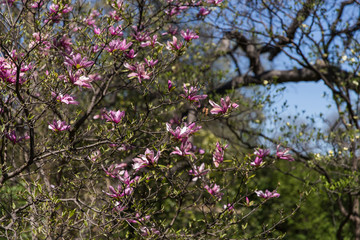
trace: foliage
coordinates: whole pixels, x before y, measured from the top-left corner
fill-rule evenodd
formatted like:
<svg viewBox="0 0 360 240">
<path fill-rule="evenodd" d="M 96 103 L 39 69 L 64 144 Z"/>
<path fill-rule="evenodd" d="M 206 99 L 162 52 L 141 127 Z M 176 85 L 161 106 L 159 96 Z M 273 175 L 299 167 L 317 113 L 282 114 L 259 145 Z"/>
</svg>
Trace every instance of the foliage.
<svg viewBox="0 0 360 240">
<path fill-rule="evenodd" d="M 257 170 L 267 168 L 277 161 L 293 160 L 287 149 L 273 146 L 272 151 L 256 147 L 256 139 L 248 132 L 244 138 L 232 126 L 239 122 L 249 130 L 253 129 L 250 121 L 261 120 L 261 104 L 246 97 L 229 96 L 235 91 L 219 96 L 213 89 L 229 69 L 212 71 L 211 67 L 221 54 L 206 58 L 206 52 L 213 46 L 211 42 L 195 43 L 199 37 L 197 31 L 188 29 L 197 24 L 202 24 L 212 10 L 220 9 L 221 1 L 119 1 L 110 1 L 100 7 L 81 1 L 2 1 L 1 6 L 0 111 L 2 123 L 0 141 L 1 237 L 26 239 L 33 238 L 48 239 L 141 238 L 200 239 L 209 238 L 252 238 L 281 238 L 284 234 L 274 228 L 293 214 L 296 208 L 287 209 L 285 213 L 271 213 L 271 218 L 260 223 L 250 219 L 262 208 L 267 208 L 272 200 L 279 197 L 276 185 L 258 185 L 254 177 Z M 242 139 L 241 146 L 233 144 L 234 138 Z"/>
</svg>

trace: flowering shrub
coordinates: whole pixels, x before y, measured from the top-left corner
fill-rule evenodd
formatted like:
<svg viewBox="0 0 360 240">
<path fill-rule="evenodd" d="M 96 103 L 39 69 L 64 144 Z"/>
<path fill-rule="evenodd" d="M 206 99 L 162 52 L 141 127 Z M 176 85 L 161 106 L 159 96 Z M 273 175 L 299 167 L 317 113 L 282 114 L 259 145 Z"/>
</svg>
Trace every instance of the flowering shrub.
<svg viewBox="0 0 360 240">
<path fill-rule="evenodd" d="M 1 163 L 0 186 L 3 192 L 10 191 L 1 198 L 1 237 L 12 238 L 18 236 L 28 238 L 31 234 L 37 238 L 93 238 L 97 237 L 126 238 L 201 238 L 207 236 L 238 236 L 247 230 L 236 226 L 246 222 L 251 213 L 266 202 L 257 199 L 256 195 L 266 199 L 280 196 L 276 191 L 263 193 L 255 187 L 247 185 L 252 173 L 263 166 L 264 158 L 275 159 L 269 150 L 256 149 L 254 161 L 227 153 L 231 148 L 230 144 L 203 147 L 195 136 L 203 130 L 201 124 L 221 118 L 227 118 L 241 106 L 234 100 L 230 102 L 230 97 L 221 98 L 220 105 L 209 99 L 205 84 L 201 82 L 183 83 L 181 79 L 168 80 L 169 71 L 176 62 L 199 37 L 195 31 L 184 27 L 179 31 L 167 25 L 176 22 L 184 15 L 191 19 L 200 20 L 211 14 L 210 8 L 216 8 L 223 1 L 166 1 L 162 3 L 123 1 L 111 1 L 101 9 L 91 8 L 89 3 L 61 1 L 4 1 L 1 6 L 3 29 L 1 34 L 0 85 L 0 110 L 2 124 L 0 146 Z M 275 156 L 279 159 L 293 160 L 288 149 L 280 151 L 279 146 Z M 181 113 L 178 109 L 184 109 L 184 117 L 174 120 L 174 116 Z M 190 110 L 196 111 L 199 117 L 191 119 Z M 200 110 L 211 107 L 210 114 Z"/>
</svg>

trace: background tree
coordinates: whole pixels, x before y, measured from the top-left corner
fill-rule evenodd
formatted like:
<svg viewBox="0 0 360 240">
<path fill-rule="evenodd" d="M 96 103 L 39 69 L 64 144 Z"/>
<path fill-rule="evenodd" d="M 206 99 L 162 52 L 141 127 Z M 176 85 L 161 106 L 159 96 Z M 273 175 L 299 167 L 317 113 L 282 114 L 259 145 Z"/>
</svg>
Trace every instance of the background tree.
<svg viewBox="0 0 360 240">
<path fill-rule="evenodd" d="M 360 239 L 359 197 L 358 184 L 359 153 L 358 149 L 359 129 L 359 84 L 358 77 L 359 61 L 357 52 L 359 48 L 358 38 L 360 25 L 359 6 L 359 1 L 332 1 L 309 0 L 305 1 L 230 1 L 223 4 L 221 10 L 207 18 L 206 22 L 213 28 L 220 40 L 214 39 L 222 48 L 224 54 L 218 57 L 232 60 L 233 74 L 220 85 L 213 88 L 212 92 L 223 93 L 230 89 L 236 89 L 254 85 L 276 84 L 302 81 L 311 82 L 322 81 L 332 94 L 333 104 L 339 112 L 335 119 L 331 121 L 321 116 L 312 121 L 325 121 L 322 129 L 310 129 L 304 125 L 291 124 L 279 127 L 280 133 L 297 154 L 296 160 L 303 163 L 303 167 L 310 168 L 317 172 L 317 180 L 313 179 L 316 187 L 321 181 L 321 187 L 325 192 L 328 199 L 320 201 L 331 203 L 333 207 L 324 209 L 329 213 L 336 237 L 341 240 L 351 230 L 351 238 Z M 276 134 L 265 134 L 262 129 L 257 135 L 263 138 L 269 144 L 275 144 L 279 141 Z M 286 174 L 292 174 L 303 179 L 304 175 L 293 170 Z M 287 63 L 280 68 L 277 64 L 282 61 Z M 245 130 L 237 128 L 238 133 Z M 324 124 L 330 124 L 327 130 Z"/>
</svg>

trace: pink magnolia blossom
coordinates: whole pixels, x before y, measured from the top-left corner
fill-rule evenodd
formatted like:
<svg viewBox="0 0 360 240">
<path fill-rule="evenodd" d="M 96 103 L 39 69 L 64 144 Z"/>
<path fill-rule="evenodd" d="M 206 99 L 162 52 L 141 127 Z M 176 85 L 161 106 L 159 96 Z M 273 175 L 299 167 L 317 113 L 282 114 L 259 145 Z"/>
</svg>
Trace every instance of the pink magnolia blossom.
<svg viewBox="0 0 360 240">
<path fill-rule="evenodd" d="M 220 192 L 220 187 L 216 184 L 212 184 L 211 187 L 207 185 L 205 185 L 205 188 L 208 192 L 210 194 L 217 198 L 219 200 L 221 200 L 221 198 L 223 194 L 223 193 Z"/>
<path fill-rule="evenodd" d="M 216 148 L 213 154 L 213 161 L 215 166 L 218 167 L 219 167 L 220 163 L 222 163 L 224 158 L 224 153 L 225 149 L 229 146 L 227 145 L 224 146 L 218 142 L 216 144 Z"/>
<path fill-rule="evenodd" d="M 67 125 L 65 121 L 57 120 L 58 121 L 54 120 L 53 121 L 52 125 L 50 122 L 48 128 L 53 131 L 58 132 L 68 130 L 70 129 L 70 125 Z"/>
<path fill-rule="evenodd" d="M 76 53 L 78 54 L 71 54 L 69 57 L 65 56 L 65 59 L 64 64 L 67 66 L 71 67 L 75 67 L 75 69 L 77 69 L 89 67 L 93 65 L 95 63 L 92 61 L 88 61 L 86 57 L 82 58 L 80 53 Z"/>
<path fill-rule="evenodd" d="M 150 40 L 149 33 L 145 31 L 146 32 L 139 31 L 137 27 L 138 26 L 133 26 L 134 33 L 133 33 L 130 35 L 134 37 L 132 38 L 134 38 L 139 42 L 145 42 L 149 40 Z"/>
<path fill-rule="evenodd" d="M 26 140 L 30 139 L 30 135 L 29 137 L 28 134 L 24 134 L 26 135 L 22 137 L 17 136 L 16 132 L 17 131 L 13 130 L 9 132 L 5 132 L 5 137 L 10 140 L 13 144 L 15 144 L 24 140 Z"/>
<path fill-rule="evenodd" d="M 185 6 L 177 6 L 173 7 L 169 8 L 171 9 L 165 10 L 165 13 L 171 17 L 172 16 L 180 14 L 180 11 L 183 10 L 187 9 L 189 7 Z"/>
<path fill-rule="evenodd" d="M 263 158 L 267 156 L 270 152 L 270 150 L 268 149 L 257 149 L 256 151 L 255 149 L 254 155 L 255 153 L 256 157 L 254 161 L 249 164 L 252 166 L 260 166 L 263 161 Z"/>
<path fill-rule="evenodd" d="M 142 226 L 140 227 L 141 235 L 145 237 L 153 235 L 160 235 L 160 231 L 155 228 L 150 228 L 146 226 Z"/>
<path fill-rule="evenodd" d="M 184 87 L 185 94 L 181 94 L 180 96 L 190 101 L 190 102 L 194 102 L 199 108 L 200 106 L 200 100 L 207 98 L 207 95 L 203 94 L 204 95 L 197 95 L 198 93 L 198 89 L 196 87 L 192 86 L 188 89 L 186 86 L 186 84 L 184 84 L 183 89 Z"/>
<path fill-rule="evenodd" d="M 112 26 L 110 27 L 108 28 L 110 29 L 108 29 L 111 35 L 112 35 L 121 36 L 119 37 L 123 36 L 123 34 L 121 26 L 115 26 L 117 27 Z"/>
<path fill-rule="evenodd" d="M 158 36 L 157 35 L 153 35 L 152 39 L 150 36 L 147 41 L 141 43 L 140 46 L 143 47 L 151 46 L 153 49 L 155 46 L 155 44 L 160 44 L 157 40 Z"/>
<path fill-rule="evenodd" d="M 199 166 L 194 166 L 194 168 L 190 170 L 189 171 L 189 175 L 190 175 L 194 176 L 192 180 L 193 181 L 197 181 L 200 177 L 201 179 L 201 176 L 205 175 L 210 171 L 207 169 L 205 169 L 205 164 L 203 163 L 198 167 Z"/>
<path fill-rule="evenodd" d="M 234 204 L 229 204 L 231 203 L 227 204 L 223 206 L 224 210 L 229 211 L 227 212 L 233 213 L 234 211 Z"/>
<path fill-rule="evenodd" d="M 233 108 L 235 109 L 239 107 L 239 105 L 235 103 L 231 103 L 230 97 L 228 95 L 225 99 L 221 98 L 221 106 L 217 104 L 211 100 L 209 100 L 210 106 L 211 104 L 213 108 L 209 111 L 213 114 L 224 114 L 228 112 L 228 110 Z"/>
<path fill-rule="evenodd" d="M 68 5 L 69 4 L 65 4 L 62 9 L 62 13 L 64 13 L 65 14 L 70 12 L 71 10 L 72 12 L 73 7 Z"/>
<path fill-rule="evenodd" d="M 144 79 L 150 79 L 150 73 L 146 72 L 145 67 L 143 63 L 139 64 L 138 63 L 134 65 L 125 64 L 124 66 L 133 72 L 129 74 L 128 75 L 129 78 L 133 77 L 137 77 L 140 84 Z"/>
<path fill-rule="evenodd" d="M 45 1 L 39 0 L 41 1 L 37 1 L 31 4 L 30 3 L 30 7 L 36 9 L 37 8 L 41 8 L 43 6 L 44 2 Z"/>
<path fill-rule="evenodd" d="M 127 221 L 131 223 L 135 223 L 140 224 L 150 219 L 150 217 L 151 216 L 147 215 L 143 217 L 140 217 L 140 214 L 138 213 L 136 213 L 135 217 L 137 218 L 133 219 L 127 219 Z"/>
<path fill-rule="evenodd" d="M 175 87 L 175 85 L 174 87 L 171 80 L 168 80 L 168 90 L 169 92 L 173 90 Z"/>
<path fill-rule="evenodd" d="M 182 29 L 181 34 L 181 35 L 184 39 L 184 40 L 188 42 L 192 40 L 193 39 L 198 39 L 199 37 L 200 36 L 196 35 L 196 33 L 188 29 L 187 29 L 185 33 Z"/>
<path fill-rule="evenodd" d="M 104 48 L 109 52 L 113 52 L 117 50 L 124 51 L 128 49 L 132 44 L 132 42 L 126 43 L 126 39 L 125 39 L 122 41 L 120 41 L 119 39 L 110 41 L 107 47 Z"/>
<path fill-rule="evenodd" d="M 129 186 L 125 186 L 125 188 L 123 188 L 123 186 L 119 184 L 116 189 L 112 186 L 109 187 L 110 193 L 105 192 L 105 194 L 113 198 L 119 199 L 125 196 L 128 196 L 132 194 L 133 192 L 133 187 Z"/>
<path fill-rule="evenodd" d="M 291 161 L 295 161 L 293 157 L 289 154 L 287 153 L 291 150 L 288 148 L 284 149 L 286 150 L 281 151 L 279 150 L 280 148 L 280 143 L 277 147 L 277 152 L 276 154 L 277 158 L 286 160 Z"/>
<path fill-rule="evenodd" d="M 116 10 L 111 11 L 109 12 L 109 16 L 114 20 L 116 21 L 120 21 L 121 19 L 121 18 L 118 14 Z"/>
<path fill-rule="evenodd" d="M 195 126 L 195 123 L 187 124 L 185 123 L 183 128 L 179 127 L 178 125 L 174 131 L 169 123 L 166 123 L 167 131 L 171 133 L 175 138 L 175 139 L 180 140 L 184 142 L 187 140 L 190 135 L 196 132 L 201 129 L 201 126 Z"/>
<path fill-rule="evenodd" d="M 5 82 L 12 84 L 17 84 L 17 79 L 20 85 L 27 81 L 26 80 L 24 71 L 26 70 L 25 66 L 22 66 L 22 67 L 19 78 L 18 80 L 17 78 L 17 69 L 16 65 L 7 59 L 0 57 L 0 79 Z"/>
<path fill-rule="evenodd" d="M 180 148 L 178 147 L 174 147 L 175 151 L 171 152 L 170 155 L 177 154 L 175 155 L 185 156 L 189 155 L 195 158 L 196 160 L 196 157 L 193 151 L 193 146 L 191 142 L 185 141 L 186 142 L 182 142 Z"/>
<path fill-rule="evenodd" d="M 149 67 L 153 68 L 158 62 L 158 60 L 149 59 L 151 60 L 149 60 L 146 58 L 144 59 L 148 67 Z"/>
<path fill-rule="evenodd" d="M 123 170 L 127 165 L 126 163 L 122 163 L 120 164 L 111 164 L 106 170 L 103 165 L 102 167 L 106 175 L 112 177 L 112 178 L 116 178 L 120 176 L 119 175 L 123 172 L 125 171 Z"/>
<path fill-rule="evenodd" d="M 130 185 L 136 183 L 137 183 L 140 178 L 139 176 L 135 176 L 134 178 L 131 178 L 127 170 L 123 171 L 121 171 L 118 176 L 118 178 L 122 183 L 126 185 Z"/>
<path fill-rule="evenodd" d="M 119 110 L 115 112 L 115 111 L 110 110 L 110 111 L 104 114 L 104 118 L 108 121 L 106 122 L 112 122 L 116 124 L 120 123 L 123 118 L 125 115 L 125 111 L 121 111 Z"/>
<path fill-rule="evenodd" d="M 210 14 L 211 11 L 206 9 L 202 7 L 199 11 L 197 15 L 198 17 L 202 16 L 206 16 L 206 15 Z"/>
<path fill-rule="evenodd" d="M 255 192 L 259 198 L 260 197 L 266 199 L 274 198 L 274 197 L 278 198 L 280 196 L 279 192 L 278 194 L 276 190 L 272 191 L 274 192 L 270 192 L 270 191 L 266 189 L 264 194 L 264 192 L 263 191 L 259 190 L 260 191 L 255 191 Z"/>
<path fill-rule="evenodd" d="M 57 101 L 67 104 L 72 104 L 77 105 L 80 103 L 76 101 L 75 101 L 74 97 L 73 97 L 70 95 L 66 94 L 64 95 L 60 93 L 51 92 L 52 97 L 55 98 L 56 98 Z"/>
<path fill-rule="evenodd" d="M 173 38 L 172 42 L 168 41 L 167 44 L 167 48 L 168 50 L 172 50 L 177 51 L 181 49 L 183 45 L 183 42 L 178 42 L 178 40 L 174 35 Z"/>
<path fill-rule="evenodd" d="M 32 35 L 35 40 L 36 41 L 31 41 L 29 44 L 29 48 L 32 48 L 37 47 L 40 51 L 41 52 L 45 55 L 47 55 L 49 50 L 51 49 L 51 44 L 49 40 L 48 42 L 48 35 L 46 34 L 42 34 L 38 32 L 36 32 L 32 34 Z"/>
<path fill-rule="evenodd" d="M 216 5 L 220 4 L 220 3 L 224 1 L 222 0 L 207 0 L 207 4 L 208 3 Z"/>
<path fill-rule="evenodd" d="M 81 75 L 85 73 L 81 70 L 79 70 L 74 73 L 70 70 L 69 71 L 69 78 L 70 82 L 77 86 L 87 88 L 91 88 L 91 87 L 90 83 L 94 80 L 89 77 L 83 75 Z"/>
<path fill-rule="evenodd" d="M 132 59 L 136 57 L 137 56 L 137 52 L 136 55 L 134 49 L 132 49 L 128 52 L 126 52 L 124 53 L 127 58 Z"/>
<path fill-rule="evenodd" d="M 133 169 L 136 171 L 141 170 L 139 169 L 154 165 L 157 163 L 160 156 L 160 152 L 157 152 L 156 156 L 153 150 L 146 149 L 145 154 L 141 154 L 136 158 L 133 159 L 134 164 L 133 165 Z"/>
<path fill-rule="evenodd" d="M 93 30 L 95 35 L 100 35 L 103 31 L 98 27 L 94 26 L 94 29 Z"/>
<path fill-rule="evenodd" d="M 118 201 L 115 202 L 115 208 L 114 206 L 113 211 L 121 212 L 126 209 L 126 207 L 122 202 Z"/>
</svg>

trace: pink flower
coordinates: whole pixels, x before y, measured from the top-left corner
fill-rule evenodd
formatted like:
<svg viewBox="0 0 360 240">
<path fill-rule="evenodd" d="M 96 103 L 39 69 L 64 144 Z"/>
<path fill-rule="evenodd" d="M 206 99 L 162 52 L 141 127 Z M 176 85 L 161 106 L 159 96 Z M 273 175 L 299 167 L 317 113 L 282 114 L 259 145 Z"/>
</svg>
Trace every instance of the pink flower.
<svg viewBox="0 0 360 240">
<path fill-rule="evenodd" d="M 224 1 L 222 0 L 207 0 L 207 4 L 208 3 L 212 4 L 217 5 L 222 2 Z"/>
<path fill-rule="evenodd" d="M 149 40 L 150 40 L 150 38 L 148 32 L 144 31 L 146 32 L 138 31 L 138 30 L 137 26 L 134 26 L 132 27 L 135 32 L 135 33 L 130 34 L 139 42 L 145 42 Z"/>
<path fill-rule="evenodd" d="M 229 204 L 231 203 L 228 204 L 223 206 L 224 210 L 229 211 L 227 212 L 233 213 L 234 211 L 234 204 Z"/>
<path fill-rule="evenodd" d="M 60 93 L 57 94 L 53 92 L 51 92 L 52 97 L 56 98 L 57 101 L 67 104 L 72 104 L 77 105 L 80 103 L 76 101 L 75 101 L 74 97 L 71 96 L 67 94 L 64 95 Z"/>
<path fill-rule="evenodd" d="M 276 190 L 275 190 L 272 192 L 268 191 L 270 190 L 265 190 L 265 194 L 263 191 L 259 190 L 260 191 L 255 191 L 255 192 L 259 198 L 260 197 L 266 199 L 274 198 L 274 197 L 278 198 L 280 196 L 279 192 L 278 194 Z"/>
<path fill-rule="evenodd" d="M 206 15 L 210 14 L 211 11 L 206 9 L 202 7 L 199 11 L 197 15 L 198 17 L 202 16 L 206 16 Z"/>
<path fill-rule="evenodd" d="M 175 155 L 185 156 L 190 155 L 194 157 L 196 160 L 196 157 L 193 151 L 193 147 L 192 143 L 186 141 L 181 143 L 181 147 L 174 147 L 175 151 L 171 152 L 170 155 L 177 154 Z"/>
<path fill-rule="evenodd" d="M 200 37 L 197 35 L 192 30 L 191 32 L 188 28 L 185 33 L 182 29 L 181 34 L 181 35 L 184 39 L 184 40 L 188 42 L 192 40 L 193 39 L 197 39 Z"/>
<path fill-rule="evenodd" d="M 40 1 L 32 3 L 30 6 L 32 8 L 39 8 L 43 6 L 44 2 L 41 0 Z"/>
<path fill-rule="evenodd" d="M 156 164 L 157 163 L 160 156 L 160 152 L 157 152 L 156 156 L 153 150 L 146 149 L 145 154 L 141 154 L 136 158 L 133 159 L 134 164 L 133 165 L 133 169 L 136 171 L 140 170 L 140 169 L 148 166 L 152 166 Z"/>
<path fill-rule="evenodd" d="M 93 65 L 95 63 L 92 61 L 88 61 L 86 57 L 82 58 L 80 53 L 75 54 L 77 55 L 71 54 L 70 57 L 65 56 L 65 59 L 64 64 L 67 66 L 72 67 L 72 66 L 76 68 L 77 69 L 89 67 Z"/>
<path fill-rule="evenodd" d="M 52 125 L 50 122 L 48 128 L 51 130 L 56 132 L 68 130 L 70 129 L 70 125 L 67 125 L 65 121 L 57 120 L 59 121 L 53 120 L 53 121 Z"/>
<path fill-rule="evenodd" d="M 174 131 L 169 123 L 166 123 L 167 131 L 171 133 L 175 138 L 175 139 L 180 140 L 184 142 L 187 140 L 190 135 L 196 132 L 201 129 L 201 126 L 195 126 L 195 123 L 187 124 L 186 123 L 184 124 L 185 126 L 181 128 L 178 125 L 175 130 L 176 131 Z"/>
<path fill-rule="evenodd" d="M 212 184 L 210 188 L 208 185 L 205 185 L 205 189 L 209 192 L 208 193 L 214 196 L 219 200 L 221 200 L 221 198 L 223 194 L 223 193 L 220 192 L 220 187 L 218 185 L 214 184 Z"/>
<path fill-rule="evenodd" d="M 279 152 L 280 145 L 280 143 L 277 147 L 277 152 L 276 154 L 279 159 L 282 159 L 290 161 L 295 161 L 293 157 L 289 154 L 286 153 L 288 153 L 290 149 L 288 148 L 284 149 L 286 150 L 280 151 Z"/>
<path fill-rule="evenodd" d="M 168 41 L 167 44 L 167 48 L 168 50 L 172 50 L 177 51 L 181 49 L 183 45 L 183 42 L 178 42 L 177 38 L 174 35 L 173 37 L 173 41 L 171 42 Z"/>
<path fill-rule="evenodd" d="M 213 114 L 219 114 L 219 113 L 223 114 L 227 113 L 228 110 L 232 108 L 236 108 L 235 109 L 239 107 L 239 105 L 235 103 L 231 103 L 230 101 L 230 97 L 228 95 L 225 99 L 221 98 L 221 106 L 217 104 L 211 100 L 209 100 L 209 103 L 214 107 L 209 111 Z"/>
<path fill-rule="evenodd" d="M 126 53 L 127 52 L 124 53 L 127 58 L 132 59 L 136 57 L 137 56 L 137 52 L 136 55 L 133 49 L 130 50 L 130 51 Z"/>
<path fill-rule="evenodd" d="M 175 87 L 174 85 L 173 87 L 171 80 L 168 80 L 168 90 L 169 92 L 173 90 Z"/>
<path fill-rule="evenodd" d="M 150 216 L 148 215 L 145 216 L 140 218 L 140 214 L 138 213 L 136 213 L 135 217 L 137 218 L 133 219 L 127 219 L 128 222 L 133 223 L 144 223 L 142 222 L 146 221 L 150 219 Z"/>
<path fill-rule="evenodd" d="M 189 7 L 185 6 L 176 6 L 171 8 L 169 9 L 171 10 L 165 10 L 165 13 L 171 17 L 172 16 L 180 14 L 180 11 L 183 10 L 187 9 Z"/>
<path fill-rule="evenodd" d="M 125 111 L 121 111 L 119 110 L 115 112 L 115 111 L 110 110 L 110 111 L 104 114 L 104 118 L 108 121 L 106 122 L 112 122 L 116 124 L 120 123 L 123 118 L 125 115 Z"/>
<path fill-rule="evenodd" d="M 145 237 L 153 235 L 160 235 L 160 231 L 155 228 L 149 228 L 145 226 L 141 226 L 143 227 L 140 227 L 141 235 Z"/>
<path fill-rule="evenodd" d="M 220 163 L 222 163 L 224 158 L 224 150 L 229 146 L 227 145 L 224 146 L 218 142 L 216 144 L 216 148 L 213 154 L 213 161 L 215 166 L 218 167 L 219 167 Z"/>
<path fill-rule="evenodd" d="M 145 58 L 145 61 L 149 68 L 150 66 L 151 68 L 155 66 L 157 64 L 158 60 L 152 60 L 154 59 L 147 60 L 149 59 Z"/>
<path fill-rule="evenodd" d="M 126 185 L 130 185 L 136 183 L 137 183 L 140 178 L 139 176 L 134 177 L 136 178 L 131 179 L 129 174 L 127 170 L 123 171 L 121 171 L 118 176 L 118 178 L 122 183 Z M 124 163 L 123 163 L 123 164 L 127 165 Z"/>
<path fill-rule="evenodd" d="M 263 160 L 263 158 L 267 156 L 270 152 L 270 150 L 266 149 L 259 149 L 255 150 L 254 154 L 257 155 L 254 161 L 249 164 L 252 166 L 260 166 Z"/>
<path fill-rule="evenodd" d="M 122 31 L 121 26 L 117 26 L 116 29 L 114 26 L 110 26 L 112 27 L 108 27 L 110 28 L 108 29 L 111 35 L 122 36 L 123 36 L 123 32 Z"/>
<path fill-rule="evenodd" d="M 95 35 L 98 35 L 102 32 L 101 29 L 95 26 L 94 25 L 94 29 L 93 30 Z"/>
<path fill-rule="evenodd" d="M 117 178 L 122 171 L 123 173 L 123 169 L 128 165 L 126 163 L 122 163 L 120 164 L 114 164 L 110 165 L 106 170 L 102 165 L 102 167 L 107 176 L 109 176 L 113 178 Z"/>
<path fill-rule="evenodd" d="M 150 79 L 150 73 L 148 73 L 146 72 L 144 64 L 140 63 L 142 64 L 137 64 L 134 66 L 130 65 L 126 65 L 124 66 L 135 72 L 128 74 L 129 79 L 131 77 L 137 77 L 140 84 L 144 79 Z"/>
<path fill-rule="evenodd" d="M 122 41 L 121 42 L 118 38 L 117 40 L 113 40 L 109 43 L 108 47 L 104 48 L 109 52 L 114 52 L 116 50 L 124 51 L 128 49 L 132 44 L 132 42 L 126 43 L 126 39 L 125 39 Z"/>
<path fill-rule="evenodd" d="M 117 11 L 114 10 L 114 11 L 109 12 L 109 16 L 114 20 L 117 21 L 121 20 L 121 18 L 118 14 Z"/>
<path fill-rule="evenodd" d="M 157 37 L 159 36 L 155 35 L 151 38 L 149 37 L 147 41 L 141 43 L 140 45 L 141 47 L 145 47 L 150 46 L 154 48 L 155 46 L 155 44 L 159 44 L 158 40 L 157 42 Z"/>
<path fill-rule="evenodd" d="M 119 184 L 116 189 L 112 186 L 109 187 L 110 193 L 105 192 L 105 194 L 113 198 L 119 199 L 125 196 L 131 195 L 133 192 L 133 187 L 127 186 L 123 190 L 123 186 Z"/>
<path fill-rule="evenodd" d="M 30 135 L 29 137 L 26 133 L 25 136 L 21 137 L 19 137 L 16 135 L 16 131 L 14 130 L 13 129 L 10 133 L 6 132 L 5 133 L 5 137 L 10 140 L 13 144 L 15 144 L 23 140 L 25 140 L 30 139 Z"/>
<path fill-rule="evenodd" d="M 87 88 L 91 88 L 91 86 L 90 84 L 93 80 L 90 78 L 83 75 L 82 76 L 83 72 L 82 70 L 79 70 L 74 73 L 70 70 L 69 73 L 69 79 L 71 83 L 78 86 Z"/>
<path fill-rule="evenodd" d="M 190 101 L 190 102 L 194 102 L 199 108 L 200 106 L 200 100 L 207 98 L 207 95 L 197 95 L 198 91 L 199 90 L 195 87 L 191 86 L 189 90 L 186 86 L 186 84 L 184 84 L 183 89 L 184 87 L 185 94 L 181 94 L 180 96 Z"/>
<path fill-rule="evenodd" d="M 199 167 L 195 166 L 193 167 L 195 168 L 189 171 L 189 175 L 190 175 L 194 176 L 192 180 L 193 181 L 197 181 L 199 177 L 200 179 L 201 177 L 201 176 L 205 175 L 210 171 L 207 169 L 205 169 L 205 165 L 203 162 Z"/>
</svg>

